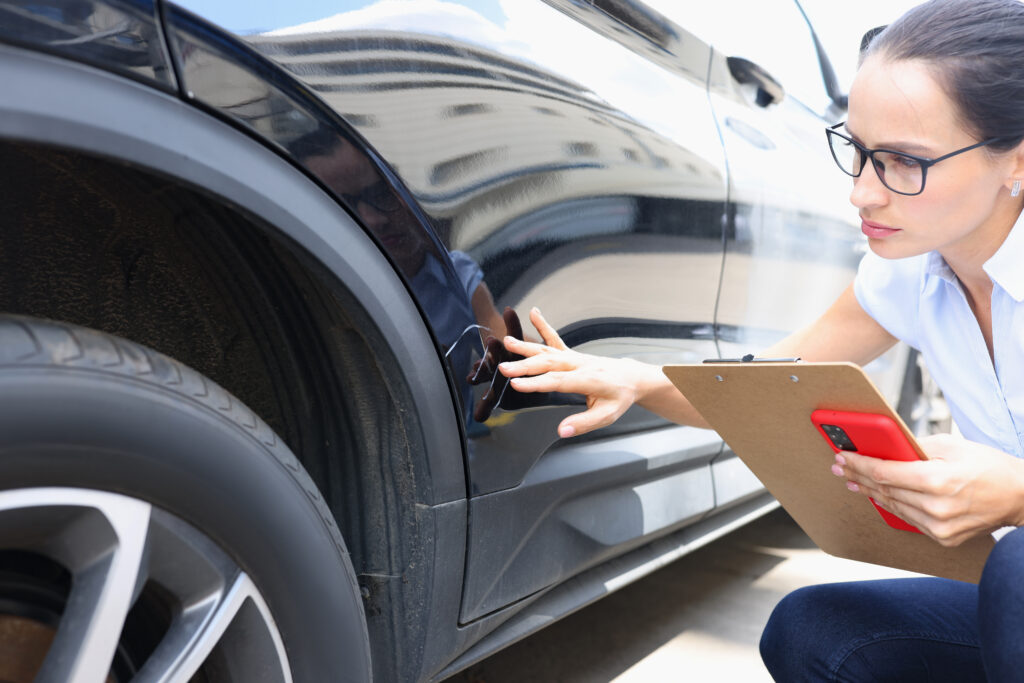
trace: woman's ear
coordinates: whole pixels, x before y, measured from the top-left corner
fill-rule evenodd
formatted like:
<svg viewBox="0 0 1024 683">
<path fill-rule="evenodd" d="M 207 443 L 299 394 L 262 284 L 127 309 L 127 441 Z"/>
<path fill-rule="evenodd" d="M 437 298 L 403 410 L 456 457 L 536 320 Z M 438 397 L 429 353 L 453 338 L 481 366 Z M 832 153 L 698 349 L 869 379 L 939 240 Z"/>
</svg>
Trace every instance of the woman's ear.
<svg viewBox="0 0 1024 683">
<path fill-rule="evenodd" d="M 1004 184 L 1011 191 L 1011 196 L 1016 197 L 1022 193 L 1022 186 L 1024 186 L 1024 141 L 1022 141 L 1015 149 L 1011 151 L 1013 162 L 1011 166 L 1011 172 L 1006 179 Z"/>
</svg>

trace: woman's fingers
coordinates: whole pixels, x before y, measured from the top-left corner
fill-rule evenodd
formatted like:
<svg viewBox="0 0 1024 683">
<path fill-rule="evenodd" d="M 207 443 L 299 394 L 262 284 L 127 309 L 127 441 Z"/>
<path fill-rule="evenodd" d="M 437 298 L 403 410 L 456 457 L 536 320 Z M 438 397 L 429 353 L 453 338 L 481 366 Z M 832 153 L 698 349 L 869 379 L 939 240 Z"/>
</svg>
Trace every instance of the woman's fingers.
<svg viewBox="0 0 1024 683">
<path fill-rule="evenodd" d="M 625 408 L 615 402 L 607 401 L 598 401 L 588 410 L 565 418 L 558 427 L 558 433 L 560 437 L 567 438 L 580 435 L 611 424 L 621 415 Z"/>
<path fill-rule="evenodd" d="M 511 336 L 507 336 L 501 341 L 509 352 L 522 356 L 531 357 L 539 354 L 550 353 L 557 350 L 545 344 L 525 341 Z"/>
<path fill-rule="evenodd" d="M 553 392 L 584 395 L 587 399 L 588 410 L 565 418 L 559 427 L 559 435 L 565 438 L 585 433 L 610 424 L 620 417 L 636 398 L 627 374 L 619 371 L 620 362 L 612 359 L 601 359 L 572 351 L 536 307 L 530 310 L 530 320 L 545 343 L 526 342 L 511 332 L 516 328 L 506 315 L 505 323 L 511 334 L 503 339 L 504 350 L 522 359 L 498 364 L 498 371 L 510 379 L 510 388 L 517 392 L 524 393 Z"/>
<path fill-rule="evenodd" d="M 530 318 L 531 322 L 540 334 L 545 343 L 551 347 L 560 350 L 568 350 L 568 347 L 550 324 L 546 320 L 537 307 L 533 307 L 530 312 Z"/>
<path fill-rule="evenodd" d="M 929 464 L 925 461 L 908 462 L 882 459 L 845 451 L 836 455 L 836 463 L 842 467 L 847 478 L 857 483 L 917 490 L 925 490 L 929 481 L 926 470 Z"/>
<path fill-rule="evenodd" d="M 568 347 L 543 317 L 537 308 L 533 308 L 530 314 L 531 320 L 543 339 L 544 343 L 524 341 L 521 329 L 517 318 L 511 309 L 506 309 L 505 316 L 506 326 L 509 330 L 509 334 L 502 340 L 507 351 L 521 356 L 530 357 L 555 351 L 569 351 Z M 522 367 L 513 365 L 517 372 L 521 371 Z"/>
<path fill-rule="evenodd" d="M 554 371 L 568 371 L 580 368 L 580 356 L 571 352 L 538 351 L 531 348 L 522 348 L 518 345 L 511 346 L 506 342 L 506 346 L 512 352 L 527 357 L 521 360 L 499 363 L 498 370 L 507 377 L 518 377 L 531 376 Z"/>
<path fill-rule="evenodd" d="M 582 378 L 570 370 L 566 371 L 558 370 L 549 370 L 529 376 L 512 377 L 510 383 L 513 389 L 522 393 L 549 392 L 588 394 L 592 388 L 586 378 Z"/>
<path fill-rule="evenodd" d="M 885 461 L 845 452 L 837 454 L 833 472 L 846 478 L 848 489 L 875 500 L 878 505 L 911 524 L 943 545 L 950 546 L 956 545 L 982 531 L 999 525 L 972 513 L 969 506 L 961 497 L 939 494 L 935 491 L 941 488 L 932 469 L 936 463 Z"/>
<path fill-rule="evenodd" d="M 511 307 L 506 306 L 503 313 L 503 321 L 505 325 L 506 335 L 518 339 L 523 339 L 523 330 L 518 316 Z"/>
<path fill-rule="evenodd" d="M 929 457 L 927 461 L 902 462 L 881 460 L 849 452 L 837 453 L 833 473 L 846 479 L 850 489 L 872 498 L 880 505 L 905 520 L 944 545 L 953 545 L 1006 524 L 1021 526 L 1024 492 L 1024 463 L 992 447 L 945 435 L 920 440 Z"/>
</svg>

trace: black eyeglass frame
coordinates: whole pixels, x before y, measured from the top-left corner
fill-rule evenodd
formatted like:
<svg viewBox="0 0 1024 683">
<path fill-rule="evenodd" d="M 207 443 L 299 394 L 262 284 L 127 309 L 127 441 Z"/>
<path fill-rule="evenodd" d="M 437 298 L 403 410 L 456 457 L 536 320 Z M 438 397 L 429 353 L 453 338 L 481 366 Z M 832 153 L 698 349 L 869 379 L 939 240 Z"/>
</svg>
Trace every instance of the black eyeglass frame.
<svg viewBox="0 0 1024 683">
<path fill-rule="evenodd" d="M 358 211 L 358 203 L 364 203 L 382 214 L 389 214 L 400 210 L 404 207 L 401 201 L 382 178 L 376 182 L 364 188 L 355 194 L 342 193 L 341 197 L 354 209 Z"/>
<path fill-rule="evenodd" d="M 937 158 L 926 158 L 895 150 L 884 148 L 870 149 L 836 130 L 847 122 L 843 121 L 832 126 L 826 126 L 826 135 L 831 153 L 838 167 L 846 174 L 855 178 L 860 176 L 869 159 L 881 183 L 891 191 L 904 196 L 916 196 L 923 193 L 926 183 L 928 169 L 939 162 L 971 150 L 988 145 L 1005 138 L 995 137 L 967 146 Z M 913 159 L 921 166 L 921 188 L 916 192 L 911 193 L 894 189 L 884 180 L 884 166 L 879 170 L 880 162 L 876 162 L 874 155 L 879 152 L 897 155 Z M 860 168 L 854 173 L 847 171 L 838 158 L 832 143 L 832 136 L 837 136 L 855 146 L 862 156 L 862 163 Z"/>
</svg>

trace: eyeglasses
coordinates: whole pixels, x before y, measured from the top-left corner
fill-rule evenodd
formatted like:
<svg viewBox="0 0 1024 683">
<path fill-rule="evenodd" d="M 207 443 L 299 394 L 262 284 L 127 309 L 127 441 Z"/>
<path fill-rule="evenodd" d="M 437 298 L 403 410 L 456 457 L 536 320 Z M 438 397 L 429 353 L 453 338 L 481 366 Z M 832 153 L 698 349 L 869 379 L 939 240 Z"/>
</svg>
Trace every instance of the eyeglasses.
<svg viewBox="0 0 1024 683">
<path fill-rule="evenodd" d="M 342 193 L 342 197 L 351 207 L 356 208 L 359 203 L 363 203 L 382 213 L 392 213 L 402 208 L 402 202 L 384 180 L 379 180 L 355 194 Z"/>
<path fill-rule="evenodd" d="M 996 137 L 968 146 L 934 159 L 926 158 L 886 149 L 869 149 L 845 135 L 836 131 L 846 123 L 842 122 L 825 129 L 833 158 L 844 173 L 859 178 L 869 158 L 882 184 L 892 191 L 901 195 L 914 196 L 923 192 L 928 169 L 936 163 L 971 150 L 988 145 L 1004 138 Z"/>
</svg>

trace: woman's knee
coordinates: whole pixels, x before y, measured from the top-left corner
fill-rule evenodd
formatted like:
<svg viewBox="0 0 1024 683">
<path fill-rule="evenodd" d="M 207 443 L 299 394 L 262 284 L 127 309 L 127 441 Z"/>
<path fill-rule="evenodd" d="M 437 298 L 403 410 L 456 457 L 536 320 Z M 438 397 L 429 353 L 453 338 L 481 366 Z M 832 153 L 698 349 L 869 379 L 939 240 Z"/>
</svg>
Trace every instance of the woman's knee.
<svg viewBox="0 0 1024 683">
<path fill-rule="evenodd" d="M 1000 592 L 1021 584 L 1022 568 L 1024 568 L 1024 526 L 1004 536 L 994 547 L 986 562 L 979 586 L 983 591 L 988 587 L 997 587 Z"/>
<path fill-rule="evenodd" d="M 1019 637 L 1020 626 L 1024 621 L 1024 528 L 1020 528 L 1003 537 L 995 546 L 986 562 L 978 589 L 978 615 L 982 655 L 991 680 L 1015 680 L 1024 665 L 1024 641 Z"/>
<path fill-rule="evenodd" d="M 784 597 L 775 607 L 763 631 L 760 642 L 760 653 L 764 664 L 775 680 L 784 681 L 803 680 L 811 670 L 817 669 L 828 654 L 829 647 L 823 648 L 819 635 L 823 609 L 827 604 L 827 586 L 809 586 L 797 590 Z"/>
<path fill-rule="evenodd" d="M 858 680 L 858 676 L 874 676 L 864 672 L 893 669 L 893 661 L 901 659 L 910 642 L 919 642 L 915 649 L 933 651 L 931 641 L 938 642 L 943 650 L 949 643 L 977 644 L 974 622 L 978 593 L 973 585 L 933 578 L 911 578 L 816 585 L 799 589 L 782 599 L 773 612 L 762 635 L 760 649 L 765 666 L 777 681 Z M 973 648 L 974 663 L 978 666 L 976 644 Z"/>
<path fill-rule="evenodd" d="M 982 626 L 990 625 L 990 632 L 996 632 L 995 624 L 1012 623 L 1019 624 L 1024 612 L 1024 528 L 1020 528 L 1003 537 L 994 547 L 987 560 L 978 587 L 979 600 L 978 604 L 979 618 Z"/>
</svg>

